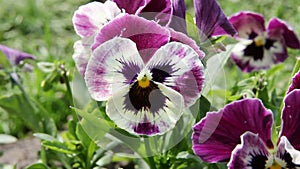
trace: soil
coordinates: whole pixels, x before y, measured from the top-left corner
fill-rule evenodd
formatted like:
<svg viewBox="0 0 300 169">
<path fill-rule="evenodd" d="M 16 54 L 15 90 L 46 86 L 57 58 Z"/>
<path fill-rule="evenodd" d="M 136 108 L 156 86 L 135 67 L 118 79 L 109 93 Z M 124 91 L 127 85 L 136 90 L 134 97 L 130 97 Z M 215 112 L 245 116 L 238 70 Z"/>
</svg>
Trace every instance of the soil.
<svg viewBox="0 0 300 169">
<path fill-rule="evenodd" d="M 2 152 L 2 156 L 0 156 L 0 167 L 1 169 L 1 165 L 13 165 L 17 164 L 17 169 L 22 169 L 31 164 L 35 162 L 37 162 L 38 156 L 38 152 L 40 149 L 40 139 L 36 138 L 26 138 L 28 139 L 18 140 L 17 142 L 9 144 L 0 144 L 0 152 Z"/>
</svg>

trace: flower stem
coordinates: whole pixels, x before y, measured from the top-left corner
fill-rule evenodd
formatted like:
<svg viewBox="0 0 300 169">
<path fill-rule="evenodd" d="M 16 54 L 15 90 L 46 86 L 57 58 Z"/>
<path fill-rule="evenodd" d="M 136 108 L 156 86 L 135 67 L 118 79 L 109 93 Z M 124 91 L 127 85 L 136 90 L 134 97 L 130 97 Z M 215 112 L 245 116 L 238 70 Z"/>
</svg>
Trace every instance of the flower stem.
<svg viewBox="0 0 300 169">
<path fill-rule="evenodd" d="M 67 96 L 69 100 L 69 103 L 71 107 L 74 107 L 73 98 L 72 91 L 70 85 L 69 79 L 68 76 L 68 72 L 65 68 L 63 64 L 62 65 L 61 63 L 60 68 L 63 72 L 63 75 L 62 76 L 64 81 L 66 85 L 67 92 Z M 78 120 L 76 112 L 72 109 L 72 111 L 71 109 L 72 115 L 74 122 L 78 122 Z"/>
<path fill-rule="evenodd" d="M 147 161 L 150 168 L 151 169 L 156 169 L 156 165 L 154 160 L 154 156 L 151 154 L 152 150 L 151 152 L 151 147 L 149 141 L 150 140 L 145 137 L 144 140 L 146 152 L 146 156 L 148 156 L 144 158 L 148 159 L 145 161 Z"/>
</svg>

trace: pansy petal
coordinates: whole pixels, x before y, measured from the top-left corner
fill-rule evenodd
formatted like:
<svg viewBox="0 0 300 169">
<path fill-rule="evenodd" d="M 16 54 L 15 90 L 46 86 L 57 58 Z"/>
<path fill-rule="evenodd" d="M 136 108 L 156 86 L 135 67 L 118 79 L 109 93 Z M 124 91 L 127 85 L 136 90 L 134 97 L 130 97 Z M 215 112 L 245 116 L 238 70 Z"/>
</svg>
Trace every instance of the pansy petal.
<svg viewBox="0 0 300 169">
<path fill-rule="evenodd" d="M 32 55 L 15 49 L 2 45 L 0 45 L 0 51 L 5 55 L 12 65 L 18 65 L 22 60 L 27 59 L 35 59 L 35 56 Z"/>
<path fill-rule="evenodd" d="M 117 92 L 114 92 L 112 97 L 108 100 L 106 110 L 107 115 L 113 120 L 118 127 L 122 128 L 131 133 L 141 135 L 160 135 L 165 133 L 174 127 L 183 112 L 183 99 L 181 95 L 175 91 L 159 83 L 151 82 L 149 88 L 142 88 L 135 84 L 123 88 Z"/>
<path fill-rule="evenodd" d="M 93 42 L 93 38 L 87 37 L 89 38 L 84 38 L 75 42 L 73 47 L 74 49 L 74 53 L 72 56 L 73 59 L 75 63 L 77 69 L 80 74 L 81 74 L 83 78 L 86 70 L 86 67 L 89 59 L 91 55 L 91 46 Z"/>
<path fill-rule="evenodd" d="M 92 48 L 93 49 L 97 48 L 100 45 L 106 41 L 113 38 L 117 36 L 128 38 L 135 42 L 137 46 L 137 48 L 145 63 L 150 59 L 157 49 L 166 44 L 169 40 L 170 33 L 166 28 L 162 27 L 153 21 L 149 21 L 143 18 L 133 15 L 124 15 L 124 16 L 116 18 L 102 28 L 100 32 L 96 37 L 95 43 Z"/>
<path fill-rule="evenodd" d="M 256 36 L 263 33 L 265 30 L 264 21 L 265 23 L 263 16 L 257 13 L 245 11 L 241 12 L 240 12 L 230 17 L 229 20 L 238 32 L 238 36 L 242 38 L 248 39 L 252 39 Z"/>
<path fill-rule="evenodd" d="M 142 10 L 140 11 L 139 16 L 145 17 L 146 18 L 150 20 L 154 20 L 161 24 L 161 25 L 165 25 L 169 23 L 172 15 L 172 7 L 171 0 L 150 0 Z"/>
<path fill-rule="evenodd" d="M 300 151 L 296 150 L 291 144 L 288 139 L 284 136 L 283 135 L 280 139 L 280 141 L 278 144 L 278 149 L 276 155 L 276 157 L 280 159 L 281 164 L 287 168 L 294 168 L 296 169 L 296 163 L 297 165 L 298 163 L 297 168 L 298 169 L 300 168 L 299 163 L 300 165 Z"/>
<path fill-rule="evenodd" d="M 255 133 L 257 133 L 264 143 L 269 147 L 273 147 L 271 140 L 271 131 L 273 120 L 273 116 L 271 111 L 266 109 L 263 105 L 261 101 L 257 99 L 244 99 L 242 100 L 233 102 L 225 106 L 224 108 L 217 112 L 208 112 L 205 118 L 204 118 L 198 123 L 193 127 L 194 132 L 192 137 L 193 141 L 193 151 L 206 162 L 213 162 L 228 161 L 231 155 L 232 150 L 240 143 L 240 137 L 244 132 L 249 131 Z"/>
<path fill-rule="evenodd" d="M 205 54 L 202 50 L 199 49 L 199 47 L 194 40 L 189 37 L 183 33 L 172 30 L 174 29 L 169 29 L 171 34 L 171 40 L 169 41 L 174 42 L 180 42 L 184 44 L 189 45 L 198 55 L 200 59 L 204 58 Z"/>
<path fill-rule="evenodd" d="M 271 33 L 270 37 L 283 36 L 284 39 L 287 46 L 291 48 L 298 49 L 300 48 L 300 42 L 292 27 L 287 23 L 284 21 L 277 18 L 272 18 L 269 23 L 268 26 L 267 30 L 268 28 L 269 35 Z"/>
<path fill-rule="evenodd" d="M 249 40 L 241 39 L 239 43 L 237 43 L 233 49 L 231 54 L 231 58 L 239 67 L 242 71 L 246 72 L 250 72 L 254 70 L 258 70 L 265 69 L 269 68 L 271 65 L 282 62 L 283 61 L 287 58 L 287 51 L 284 45 L 279 41 L 274 40 L 269 40 L 271 45 L 257 46 L 256 46 L 254 41 L 253 40 Z"/>
<path fill-rule="evenodd" d="M 299 73 L 296 73 L 292 79 L 292 81 L 291 85 L 290 85 L 287 93 L 289 93 L 295 89 L 300 89 L 300 71 L 297 72 Z"/>
<path fill-rule="evenodd" d="M 236 34 L 236 31 L 229 21 L 228 22 L 227 18 L 220 7 L 216 0 L 194 0 L 195 13 L 196 19 L 196 24 L 199 30 L 199 33 L 200 41 L 204 41 L 212 35 L 215 34 L 215 35 L 219 35 L 222 33 L 226 33 L 230 35 L 232 35 Z"/>
<path fill-rule="evenodd" d="M 183 95 L 186 107 L 192 105 L 200 97 L 200 93 L 203 87 L 204 81 L 204 77 L 203 66 L 196 52 L 190 47 L 181 43 L 175 42 L 171 42 L 164 46 L 159 49 L 149 61 L 146 66 L 152 74 L 153 81 L 161 83 L 166 85 L 172 88 L 178 92 Z"/>
<path fill-rule="evenodd" d="M 73 21 L 74 28 L 77 34 L 81 37 L 86 37 L 94 35 L 98 32 L 101 27 L 121 13 L 120 9 L 119 9 L 115 3 L 110 1 L 106 1 L 105 3 L 96 2 L 92 2 L 85 5 L 79 7 L 79 9 L 75 11 L 72 21 Z"/>
<path fill-rule="evenodd" d="M 173 13 L 169 27 L 170 27 L 177 31 L 182 32 L 182 33 L 187 34 L 186 22 L 185 18 L 186 14 L 186 8 L 185 1 L 183 0 L 173 0 L 172 5 L 173 9 Z"/>
<path fill-rule="evenodd" d="M 241 144 L 237 145 L 233 151 L 231 157 L 230 161 L 228 164 L 228 168 L 231 169 L 265 169 L 266 162 L 268 158 L 269 154 L 269 153 L 265 144 L 261 139 L 259 135 L 251 132 L 245 132 L 241 137 Z"/>
<path fill-rule="evenodd" d="M 295 149 L 300 150 L 300 134 L 299 136 L 300 130 L 300 122 L 299 124 L 300 118 L 300 89 L 295 89 L 286 96 L 284 100 L 285 105 L 284 106 L 282 113 L 282 125 L 280 136 L 285 136 L 289 141 L 295 148 Z"/>
<path fill-rule="evenodd" d="M 136 45 L 131 40 L 117 37 L 113 39 L 106 42 L 94 50 L 86 68 L 85 77 L 86 84 L 92 98 L 98 101 L 102 101 L 106 100 L 111 96 L 113 91 L 115 92 L 126 85 L 130 85 L 135 80 L 136 76 L 141 70 L 143 66 L 143 62 L 136 48 Z"/>
<path fill-rule="evenodd" d="M 134 14 L 139 13 L 142 9 L 143 8 L 147 5 L 146 4 L 150 2 L 152 0 L 136 0 L 129 3 L 127 2 L 129 1 L 119 0 L 113 0 L 117 5 L 120 9 L 124 9 L 126 13 L 130 14 Z"/>
</svg>

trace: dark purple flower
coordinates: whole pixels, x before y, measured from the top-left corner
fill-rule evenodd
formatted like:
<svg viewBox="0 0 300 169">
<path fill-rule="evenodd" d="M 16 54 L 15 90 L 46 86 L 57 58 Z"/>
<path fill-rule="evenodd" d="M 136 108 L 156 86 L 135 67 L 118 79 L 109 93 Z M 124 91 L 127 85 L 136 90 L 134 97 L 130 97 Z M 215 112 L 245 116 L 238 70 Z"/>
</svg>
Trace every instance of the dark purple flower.
<svg viewBox="0 0 300 169">
<path fill-rule="evenodd" d="M 298 168 L 300 163 L 300 139 L 299 135 L 300 129 L 300 89 L 295 89 L 284 98 L 285 105 L 282 112 L 282 123 L 277 146 L 274 148 L 271 138 L 273 119 L 272 112 L 264 107 L 261 101 L 257 99 L 245 99 L 228 104 L 221 110 L 217 112 L 208 112 L 205 118 L 195 125 L 193 129 L 193 151 L 203 160 L 207 162 L 222 162 L 229 161 L 228 168 L 233 169 L 244 169 L 287 168 L 291 169 Z"/>
<path fill-rule="evenodd" d="M 287 51 L 287 47 L 298 49 L 300 48 L 300 42 L 292 28 L 285 22 L 277 18 L 272 18 L 269 22 L 267 29 L 265 28 L 264 23 L 264 19 L 262 15 L 252 12 L 240 12 L 230 17 L 230 21 L 234 26 L 238 32 L 238 36 L 235 37 L 240 41 L 234 48 L 231 55 L 232 60 L 237 64 L 242 71 L 246 72 L 250 72 L 254 70 L 267 69 L 273 64 L 279 63 L 284 61 L 288 56 Z"/>
<path fill-rule="evenodd" d="M 187 34 L 186 22 L 185 20 L 186 14 L 186 10 L 185 1 L 183 0 L 173 0 L 172 3 L 173 12 L 170 24 L 168 26 L 172 28 L 177 31 L 181 32 L 185 34 Z"/>
<path fill-rule="evenodd" d="M 106 113 L 118 126 L 134 134 L 151 135 L 163 134 L 175 126 L 182 113 L 182 108 L 194 104 L 199 97 L 203 86 L 203 67 L 198 54 L 203 54 L 200 50 L 196 50 L 195 43 L 183 34 L 177 34 L 168 28 L 161 26 L 154 21 L 150 21 L 138 16 L 126 14 L 116 18 L 104 26 L 96 36 L 91 51 L 91 57 L 83 62 L 87 62 L 87 64 L 77 64 L 83 66 L 86 84 L 93 99 L 100 101 L 107 101 Z M 83 44 L 78 44 L 79 48 L 83 47 Z"/>
<path fill-rule="evenodd" d="M 235 29 L 228 20 L 216 0 L 194 0 L 195 15 L 196 19 L 196 24 L 199 30 L 199 35 L 201 43 L 202 42 L 206 40 L 212 36 L 213 35 L 218 35 L 227 34 L 232 35 L 232 36 L 236 34 L 236 30 Z"/>
<path fill-rule="evenodd" d="M 27 59 L 35 59 L 35 56 L 32 55 L 15 49 L 7 47 L 8 46 L 0 45 L 0 51 L 5 55 L 12 65 L 18 65 L 22 60 Z"/>
<path fill-rule="evenodd" d="M 299 73 L 296 73 L 292 79 L 292 81 L 291 85 L 290 85 L 287 93 L 289 93 L 293 90 L 296 89 L 300 89 L 300 71 L 297 72 Z"/>
<path fill-rule="evenodd" d="M 112 0 L 117 4 L 120 9 L 124 9 L 126 13 L 138 15 L 146 18 L 150 20 L 154 20 L 163 25 L 167 25 L 170 21 L 170 18 L 172 14 L 172 7 L 171 0 L 138 0 L 132 1 L 129 3 L 125 0 Z"/>
</svg>

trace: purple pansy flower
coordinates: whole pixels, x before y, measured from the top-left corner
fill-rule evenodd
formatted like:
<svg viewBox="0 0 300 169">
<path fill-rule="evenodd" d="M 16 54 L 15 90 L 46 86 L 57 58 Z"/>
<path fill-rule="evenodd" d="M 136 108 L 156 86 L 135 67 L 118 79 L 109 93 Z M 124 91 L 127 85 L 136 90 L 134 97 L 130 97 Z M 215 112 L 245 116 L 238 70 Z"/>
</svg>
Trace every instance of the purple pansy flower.
<svg viewBox="0 0 300 169">
<path fill-rule="evenodd" d="M 195 19 L 199 32 L 200 41 L 203 42 L 212 36 L 225 35 L 223 34 L 235 35 L 236 31 L 227 18 L 220 7 L 216 0 L 194 0 L 195 15 Z M 169 25 L 171 27 L 177 31 L 182 32 L 186 34 L 187 33 L 186 26 L 185 18 L 186 12 L 186 8 L 184 0 L 175 0 L 172 2 L 173 10 L 173 16 Z"/>
<path fill-rule="evenodd" d="M 96 37 L 95 42 L 92 47 L 92 54 L 87 64 L 84 77 L 89 91 L 93 99 L 100 101 L 107 101 L 106 112 L 109 117 L 115 122 L 117 126 L 135 134 L 148 135 L 158 135 L 163 134 L 175 126 L 182 113 L 182 109 L 195 103 L 196 99 L 198 99 L 203 86 L 203 66 L 200 60 L 199 55 L 191 46 L 191 42 L 186 35 L 173 33 L 177 35 L 175 40 L 171 41 L 171 34 L 170 29 L 161 26 L 155 22 L 133 15 L 124 15 L 113 20 L 102 28 Z"/>
<path fill-rule="evenodd" d="M 295 89 L 288 94 L 284 100 L 285 105 L 282 111 L 282 124 L 277 145 L 275 148 L 271 140 L 271 133 L 273 122 L 273 115 L 271 111 L 266 109 L 260 100 L 256 99 L 245 99 L 233 102 L 227 105 L 221 110 L 217 112 L 208 112 L 205 118 L 204 118 L 193 127 L 194 132 L 192 137 L 193 141 L 193 150 L 203 161 L 210 162 L 228 162 L 228 169 L 271 169 L 284 168 L 293 169 L 300 168 L 300 139 L 299 135 L 300 129 L 300 124 L 298 123 L 300 119 L 300 89 Z"/>
<path fill-rule="evenodd" d="M 113 0 L 118 6 L 120 9 L 124 9 L 126 13 L 138 15 L 146 18 L 150 20 L 154 20 L 159 23 L 163 25 L 168 25 L 170 21 L 170 18 L 172 14 L 172 7 L 171 0 L 136 0 L 129 3 L 125 0 Z"/>
<path fill-rule="evenodd" d="M 194 0 L 195 16 L 196 20 L 196 24 L 199 30 L 199 35 L 201 43 L 202 42 L 214 35 L 216 36 L 219 35 L 227 34 L 232 35 L 232 36 L 236 34 L 236 30 L 228 20 L 216 0 Z"/>
<path fill-rule="evenodd" d="M 239 12 L 228 19 L 234 26 L 238 32 L 238 36 L 235 37 L 240 41 L 234 48 L 232 52 L 231 58 L 239 67 L 242 71 L 246 72 L 250 72 L 254 70 L 267 69 L 273 64 L 279 63 L 284 61 L 288 56 L 287 51 L 287 47 L 298 49 L 300 48 L 300 42 L 292 28 L 285 22 L 277 18 L 272 18 L 269 22 L 266 30 L 264 23 L 264 19 L 262 15 L 252 12 Z"/>
<path fill-rule="evenodd" d="M 15 49 L 7 47 L 8 46 L 0 45 L 0 50 L 7 58 L 12 65 L 18 65 L 22 60 L 27 59 L 35 59 L 35 56 L 32 55 Z"/>
<path fill-rule="evenodd" d="M 290 85 L 288 90 L 287 93 L 289 93 L 293 90 L 296 89 L 300 89 L 300 71 L 297 72 L 299 73 L 296 73 L 292 79 L 292 81 L 291 85 Z"/>
</svg>

